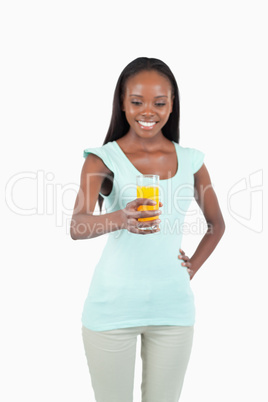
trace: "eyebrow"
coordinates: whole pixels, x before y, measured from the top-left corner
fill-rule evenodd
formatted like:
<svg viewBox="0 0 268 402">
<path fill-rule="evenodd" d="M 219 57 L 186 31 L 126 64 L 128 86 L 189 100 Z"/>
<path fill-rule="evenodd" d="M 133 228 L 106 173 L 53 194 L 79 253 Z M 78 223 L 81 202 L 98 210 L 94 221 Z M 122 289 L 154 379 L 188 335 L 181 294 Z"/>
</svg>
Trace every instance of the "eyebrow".
<svg viewBox="0 0 268 402">
<path fill-rule="evenodd" d="M 130 96 L 143 97 L 142 95 L 132 94 L 128 95 Z M 154 97 L 156 98 L 160 98 L 164 97 L 168 98 L 168 96 L 162 95 Z"/>
</svg>

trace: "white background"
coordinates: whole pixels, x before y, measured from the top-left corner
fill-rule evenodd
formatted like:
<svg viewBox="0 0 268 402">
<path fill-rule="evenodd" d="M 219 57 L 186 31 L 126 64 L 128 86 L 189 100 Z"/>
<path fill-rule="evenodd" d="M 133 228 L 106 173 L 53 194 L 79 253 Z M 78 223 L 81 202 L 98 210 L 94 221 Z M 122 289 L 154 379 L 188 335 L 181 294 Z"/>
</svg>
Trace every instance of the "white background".
<svg viewBox="0 0 268 402">
<path fill-rule="evenodd" d="M 1 4 L 1 139 L 1 178 L 7 198 L 2 197 L 1 220 L 2 249 L 1 280 L 1 333 L 2 399 L 6 402 L 21 400 L 34 401 L 94 401 L 81 338 L 81 312 L 93 272 L 106 240 L 106 235 L 91 240 L 73 241 L 69 235 L 69 222 L 80 178 L 84 148 L 102 146 L 110 122 L 113 93 L 119 74 L 130 61 L 141 56 L 160 58 L 168 64 L 176 77 L 180 91 L 181 109 L 181 145 L 198 148 L 206 154 L 205 161 L 226 222 L 226 231 L 220 243 L 191 283 L 195 296 L 197 313 L 194 344 L 181 398 L 182 402 L 204 401 L 208 402 L 267 401 L 267 278 L 266 245 L 267 227 L 264 223 L 265 140 L 267 136 L 267 70 L 267 15 L 264 1 L 158 1 L 113 2 L 67 1 L 10 1 Z M 140 341 L 138 337 L 135 385 L 135 402 L 140 400 L 141 363 L 140 356 Z M 202 237 L 196 234 L 184 237 L 183 248 L 189 256 Z"/>
</svg>

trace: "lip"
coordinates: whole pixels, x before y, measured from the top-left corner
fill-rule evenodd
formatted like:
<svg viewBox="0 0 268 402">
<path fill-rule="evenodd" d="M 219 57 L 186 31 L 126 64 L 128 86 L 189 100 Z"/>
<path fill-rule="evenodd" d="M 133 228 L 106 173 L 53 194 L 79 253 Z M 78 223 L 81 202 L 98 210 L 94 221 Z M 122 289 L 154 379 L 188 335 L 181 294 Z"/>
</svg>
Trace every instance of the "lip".
<svg viewBox="0 0 268 402">
<path fill-rule="evenodd" d="M 142 121 L 148 123 L 156 123 L 159 121 L 147 120 L 140 120 L 138 121 L 137 119 L 137 122 Z"/>
<path fill-rule="evenodd" d="M 157 121 L 147 120 L 142 120 L 146 123 L 156 123 L 150 127 L 147 126 L 143 126 L 143 125 L 138 122 L 140 121 L 136 121 L 140 128 L 142 128 L 144 130 L 152 130 L 158 122 Z"/>
</svg>

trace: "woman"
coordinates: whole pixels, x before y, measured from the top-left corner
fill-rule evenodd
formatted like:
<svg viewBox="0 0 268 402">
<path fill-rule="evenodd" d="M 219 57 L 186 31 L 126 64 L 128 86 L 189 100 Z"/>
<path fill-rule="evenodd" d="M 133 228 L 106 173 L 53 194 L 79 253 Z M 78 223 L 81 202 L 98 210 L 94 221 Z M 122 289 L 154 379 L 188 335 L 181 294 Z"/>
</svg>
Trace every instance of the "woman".
<svg viewBox="0 0 268 402">
<path fill-rule="evenodd" d="M 120 76 L 115 90 L 111 123 L 102 147 L 88 148 L 84 151 L 85 161 L 82 170 L 80 187 L 75 204 L 70 233 L 73 239 L 88 239 L 109 233 L 106 245 L 95 269 L 82 315 L 82 336 L 96 402 L 133 402 L 133 390 L 137 335 L 141 335 L 142 381 L 142 402 L 174 402 L 179 400 L 192 346 L 195 317 L 194 298 L 190 285 L 190 281 L 214 249 L 224 233 L 225 225 L 215 193 L 212 187 L 208 172 L 203 162 L 204 153 L 196 149 L 181 147 L 179 143 L 179 95 L 176 81 L 168 66 L 160 60 L 142 57 L 133 61 L 125 67 Z M 185 215 L 193 196 L 200 207 L 207 222 L 208 229 L 190 259 L 180 248 Z M 145 204 L 154 205 L 150 199 L 136 197 L 136 176 L 140 174 L 155 174 L 160 176 L 160 195 L 159 210 L 141 211 L 137 207 Z M 97 199 L 101 210 L 104 198 L 107 214 L 93 215 Z M 139 222 L 139 218 L 159 216 L 153 220 Z"/>
</svg>

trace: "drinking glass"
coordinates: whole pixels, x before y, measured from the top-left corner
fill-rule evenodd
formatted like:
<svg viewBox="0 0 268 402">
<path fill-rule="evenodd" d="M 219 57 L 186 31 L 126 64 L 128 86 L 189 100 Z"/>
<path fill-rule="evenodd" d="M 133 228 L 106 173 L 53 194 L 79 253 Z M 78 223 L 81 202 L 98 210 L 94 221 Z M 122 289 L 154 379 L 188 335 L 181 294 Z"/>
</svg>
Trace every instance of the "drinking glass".
<svg viewBox="0 0 268 402">
<path fill-rule="evenodd" d="M 137 193 L 137 198 L 148 198 L 158 203 L 155 205 L 142 205 L 138 207 L 138 211 L 155 210 L 159 210 L 159 175 L 136 175 Z M 159 216 L 154 216 L 152 217 L 142 218 L 138 218 L 138 221 L 147 221 L 159 219 Z M 158 225 L 155 224 L 149 227 L 139 227 L 143 230 L 147 230 L 156 229 Z"/>
</svg>

